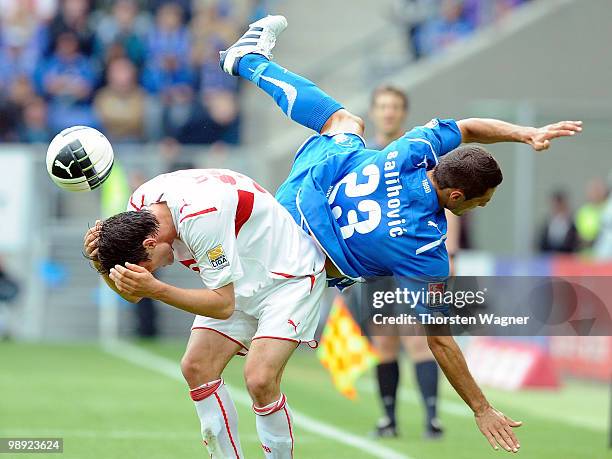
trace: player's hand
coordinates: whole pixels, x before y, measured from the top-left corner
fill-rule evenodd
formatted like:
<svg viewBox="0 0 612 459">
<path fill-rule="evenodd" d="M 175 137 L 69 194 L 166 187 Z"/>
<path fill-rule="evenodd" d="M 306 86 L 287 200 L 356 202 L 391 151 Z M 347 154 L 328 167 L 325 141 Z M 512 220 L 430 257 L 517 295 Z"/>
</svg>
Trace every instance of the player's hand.
<svg viewBox="0 0 612 459">
<path fill-rule="evenodd" d="M 525 143 L 530 144 L 535 151 L 540 151 L 547 150 L 550 146 L 551 140 L 561 137 L 573 136 L 582 131 L 582 121 L 564 121 L 537 128 L 531 130 L 526 135 Z"/>
<path fill-rule="evenodd" d="M 117 265 L 110 270 L 109 277 L 115 284 L 119 293 L 137 297 L 145 297 L 154 298 L 159 289 L 161 283 L 144 267 L 126 262 L 125 266 Z"/>
<path fill-rule="evenodd" d="M 498 445 L 510 452 L 518 452 L 520 445 L 513 431 L 513 428 L 520 427 L 522 422 L 513 420 L 494 408 L 490 406 L 482 412 L 475 414 L 475 420 L 480 430 L 495 450 L 499 450 Z"/>
<path fill-rule="evenodd" d="M 84 246 L 83 248 L 85 256 L 91 260 L 96 264 L 97 263 L 98 247 L 98 242 L 99 234 L 102 224 L 101 220 L 97 220 L 94 226 L 87 231 L 84 238 Z"/>
</svg>

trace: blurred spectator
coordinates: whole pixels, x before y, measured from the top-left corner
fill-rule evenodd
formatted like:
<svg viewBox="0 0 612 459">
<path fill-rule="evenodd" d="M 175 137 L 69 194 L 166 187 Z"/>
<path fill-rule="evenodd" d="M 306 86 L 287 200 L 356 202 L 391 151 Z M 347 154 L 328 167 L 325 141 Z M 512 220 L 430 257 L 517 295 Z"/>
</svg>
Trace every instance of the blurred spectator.
<svg viewBox="0 0 612 459">
<path fill-rule="evenodd" d="M 210 39 L 206 44 L 204 48 L 204 52 L 199 62 L 200 68 L 200 91 L 207 92 L 216 90 L 237 93 L 240 80 L 229 75 L 224 72 L 219 72 L 219 62 L 218 57 L 220 51 L 227 48 L 227 44 L 218 39 Z"/>
<path fill-rule="evenodd" d="M 97 113 L 105 132 L 112 141 L 121 141 L 125 142 L 142 140 L 144 131 L 145 93 L 137 82 L 137 73 L 136 68 L 132 62 L 125 58 L 119 58 L 110 62 L 107 71 L 107 85 L 98 92 L 94 102 Z"/>
<path fill-rule="evenodd" d="M 612 261 L 612 193 L 609 193 L 607 200 L 603 207 L 600 222 L 600 230 L 594 245 L 594 253 L 597 259 Z M 608 176 L 608 183 L 609 189 L 612 189 L 612 169 Z"/>
<path fill-rule="evenodd" d="M 155 27 L 150 31 L 147 44 L 148 48 L 148 57 L 143 76 L 143 84 L 148 91 L 155 94 L 169 92 L 181 86 L 191 86 L 193 82 L 193 76 L 189 63 L 190 52 L 189 33 L 183 22 L 183 11 L 179 4 L 172 2 L 162 5 L 158 10 Z M 184 93 L 184 88 L 178 90 Z"/>
<path fill-rule="evenodd" d="M 39 97 L 32 97 L 24 106 L 22 120 L 19 129 L 19 141 L 27 143 L 46 143 L 50 142 L 52 135 L 48 125 L 48 114 L 47 105 L 43 99 Z"/>
<path fill-rule="evenodd" d="M 5 90 L 12 85 L 16 79 L 24 76 L 30 78 L 33 76 L 36 64 L 38 61 L 40 50 L 36 42 L 36 38 L 28 35 L 28 31 L 20 27 L 13 26 L 5 29 L 0 29 L 0 91 Z"/>
<path fill-rule="evenodd" d="M 601 218 L 605 205 L 608 193 L 608 189 L 604 180 L 598 177 L 588 181 L 586 189 L 587 203 L 584 204 L 577 210 L 575 223 L 581 242 L 582 247 L 588 249 L 592 246 L 600 230 Z"/>
<path fill-rule="evenodd" d="M 235 18 L 230 15 L 232 9 L 226 8 L 222 8 L 218 2 L 211 4 L 201 4 L 191 22 L 192 61 L 195 67 L 200 67 L 205 64 L 213 62 L 218 66 L 218 52 L 225 49 L 235 41 L 239 34 L 237 24 Z M 229 80 L 235 80 L 230 77 Z M 222 74 L 222 72 L 216 72 Z"/>
<path fill-rule="evenodd" d="M 369 115 L 374 127 L 374 138 L 368 140 L 369 147 L 375 149 L 384 149 L 388 144 L 402 136 L 405 132 L 405 123 L 409 113 L 409 100 L 405 92 L 393 86 L 387 85 L 382 85 L 374 90 L 371 97 Z"/>
<path fill-rule="evenodd" d="M 539 247 L 541 252 L 560 252 L 569 253 L 574 252 L 578 249 L 579 241 L 573 218 L 567 196 L 564 191 L 556 191 L 551 195 L 549 217 L 543 227 Z"/>
<path fill-rule="evenodd" d="M 92 68 L 91 61 L 80 52 L 78 37 L 72 32 L 63 32 L 57 38 L 54 52 L 41 67 L 39 71 L 38 80 L 41 91 L 50 101 L 50 115 L 51 129 L 55 132 L 70 126 L 79 124 L 90 125 L 97 125 L 90 102 L 97 78 Z"/>
<path fill-rule="evenodd" d="M 232 91 L 206 91 L 199 97 L 195 97 L 193 92 L 185 91 L 184 93 L 174 91 L 173 103 L 165 105 L 162 117 L 163 131 L 165 135 L 174 139 L 183 144 L 212 144 L 218 142 L 230 144 L 237 144 L 239 139 L 238 130 L 238 106 L 236 96 Z"/>
<path fill-rule="evenodd" d="M 56 12 L 58 4 L 58 0 L 0 0 L 0 19 L 3 23 L 6 18 L 13 18 L 22 15 L 26 16 L 30 19 L 40 23 L 48 22 L 52 19 Z"/>
<path fill-rule="evenodd" d="M 21 76 L 14 80 L 4 93 L 0 92 L 0 140 L 7 142 L 15 142 L 20 140 L 19 131 L 23 108 L 35 95 L 30 79 L 25 76 Z"/>
<path fill-rule="evenodd" d="M 18 120 L 20 115 L 20 107 L 11 100 L 6 93 L 0 93 L 0 141 L 5 142 L 15 142 L 18 140 L 17 133 Z"/>
<path fill-rule="evenodd" d="M 187 85 L 176 85 L 171 90 L 167 90 L 163 98 L 162 121 L 162 131 L 164 135 L 176 139 L 181 143 L 197 143 L 193 136 L 198 136 L 198 132 L 191 132 L 194 125 L 197 126 L 203 122 L 204 116 L 203 108 L 196 98 L 193 89 Z"/>
<path fill-rule="evenodd" d="M 148 6 L 156 13 L 168 3 L 172 3 L 180 7 L 185 17 L 184 16 L 185 21 L 189 21 L 191 19 L 192 11 L 192 4 L 196 3 L 200 0 L 148 0 Z M 218 3 L 218 0 L 204 0 L 210 2 Z"/>
<path fill-rule="evenodd" d="M 96 30 L 96 39 L 97 52 L 106 63 L 119 55 L 129 58 L 139 69 L 143 65 L 146 53 L 146 42 L 147 32 L 150 26 L 150 21 L 147 16 L 139 11 L 137 0 L 119 0 L 112 6 L 112 14 L 104 16 L 98 23 Z"/>
<path fill-rule="evenodd" d="M 90 24 L 89 18 L 90 6 L 90 0 L 60 0 L 60 7 L 58 12 L 49 25 L 49 54 L 56 47 L 56 43 L 60 36 L 66 32 L 72 32 L 77 38 L 81 52 L 88 56 L 92 55 L 94 47 L 94 32 Z"/>
<path fill-rule="evenodd" d="M 208 119 L 203 128 L 204 136 L 203 143 L 210 144 L 218 142 L 229 144 L 239 144 L 239 134 L 238 117 L 239 113 L 237 96 L 234 92 L 225 90 L 203 91 L 202 98 L 203 103 L 208 115 Z"/>
<path fill-rule="evenodd" d="M 428 55 L 443 49 L 453 43 L 470 35 L 474 31 L 476 24 L 470 22 L 467 16 L 464 4 L 462 0 L 442 0 L 440 12 L 440 15 L 430 21 L 419 30 L 419 45 L 422 53 Z"/>
<path fill-rule="evenodd" d="M 392 13 L 393 18 L 400 21 L 405 31 L 408 42 L 410 43 L 413 57 L 416 60 L 420 59 L 424 53 L 421 44 L 421 32 L 426 22 L 435 16 L 437 12 L 436 4 L 428 0 L 396 0 L 393 6 Z"/>
<path fill-rule="evenodd" d="M 32 80 L 26 76 L 22 76 L 13 81 L 9 89 L 9 96 L 12 101 L 21 107 L 25 106 L 32 98 L 36 97 L 36 92 Z"/>
</svg>

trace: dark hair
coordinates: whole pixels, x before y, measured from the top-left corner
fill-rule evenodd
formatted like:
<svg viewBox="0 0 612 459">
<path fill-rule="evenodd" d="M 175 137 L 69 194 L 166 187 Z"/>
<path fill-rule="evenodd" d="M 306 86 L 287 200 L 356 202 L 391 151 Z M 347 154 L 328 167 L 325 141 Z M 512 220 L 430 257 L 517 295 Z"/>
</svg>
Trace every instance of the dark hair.
<svg viewBox="0 0 612 459">
<path fill-rule="evenodd" d="M 371 96 L 370 107 L 374 106 L 378 97 L 383 94 L 390 93 L 396 96 L 402 100 L 404 110 L 408 112 L 409 106 L 409 99 L 406 93 L 400 89 L 394 86 L 390 85 L 381 85 L 374 89 Z"/>
<path fill-rule="evenodd" d="M 566 191 L 562 189 L 557 189 L 552 192 L 550 196 L 551 200 L 560 203 L 567 203 L 568 201 L 568 195 Z"/>
<path fill-rule="evenodd" d="M 440 189 L 456 188 L 462 190 L 467 200 L 483 196 L 489 189 L 497 187 L 504 179 L 499 165 L 490 153 L 480 146 L 472 145 L 467 145 L 458 148 L 443 157 L 433 171 L 433 178 Z"/>
<path fill-rule="evenodd" d="M 98 259 L 101 264 L 101 272 L 107 275 L 116 264 L 122 265 L 126 262 L 136 264 L 149 259 L 142 242 L 148 237 L 157 235 L 159 228 L 159 221 L 151 212 L 143 210 L 138 212 L 134 211 L 124 212 L 111 217 L 102 222 L 98 243 Z"/>
</svg>

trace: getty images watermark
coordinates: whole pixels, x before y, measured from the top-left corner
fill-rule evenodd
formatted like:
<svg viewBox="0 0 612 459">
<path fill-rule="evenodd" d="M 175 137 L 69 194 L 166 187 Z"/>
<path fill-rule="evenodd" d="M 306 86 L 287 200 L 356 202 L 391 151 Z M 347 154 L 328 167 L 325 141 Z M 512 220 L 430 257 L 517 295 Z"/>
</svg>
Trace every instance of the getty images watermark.
<svg viewBox="0 0 612 459">
<path fill-rule="evenodd" d="M 377 325 L 414 325 L 418 323 L 426 325 L 496 325 L 504 327 L 512 325 L 526 325 L 530 316 L 501 316 L 491 312 L 485 312 L 470 316 L 450 315 L 444 314 L 445 310 L 451 307 L 460 308 L 477 305 L 485 305 L 487 288 L 480 290 L 445 290 L 443 283 L 429 283 L 427 289 L 414 290 L 407 288 L 395 288 L 395 290 L 379 291 L 374 291 L 372 295 L 372 306 L 376 309 L 381 309 L 387 306 L 410 308 L 411 312 L 401 312 L 395 311 L 391 315 L 381 312 L 372 314 L 372 322 Z M 427 308 L 421 312 L 421 308 Z"/>
<path fill-rule="evenodd" d="M 441 328 L 435 332 L 443 333 L 488 336 L 612 336 L 612 276 L 582 276 L 564 277 L 542 276 L 489 276 L 485 277 L 459 277 L 450 279 L 447 283 L 426 281 L 406 278 L 395 281 L 383 280 L 368 283 L 358 289 L 359 293 L 352 298 L 351 309 L 355 318 L 366 332 L 369 325 L 377 325 L 376 334 L 398 334 L 398 329 L 390 326 L 430 325 L 448 325 L 448 332 Z M 418 327 L 400 327 L 399 334 L 421 334 Z"/>
</svg>

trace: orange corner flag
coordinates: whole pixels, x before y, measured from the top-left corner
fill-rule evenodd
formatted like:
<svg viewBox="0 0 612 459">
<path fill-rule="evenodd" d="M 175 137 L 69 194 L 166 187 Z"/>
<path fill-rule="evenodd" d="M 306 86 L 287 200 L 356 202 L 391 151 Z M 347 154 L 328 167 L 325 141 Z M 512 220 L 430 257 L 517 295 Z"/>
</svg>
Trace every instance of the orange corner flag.
<svg viewBox="0 0 612 459">
<path fill-rule="evenodd" d="M 354 384 L 357 379 L 377 362 L 377 356 L 367 338 L 362 335 L 360 327 L 353 318 L 341 296 L 337 295 L 333 303 L 320 341 L 320 345 L 317 354 L 322 364 L 327 368 L 331 375 L 335 386 L 341 393 L 350 399 L 356 399 L 357 393 Z"/>
</svg>

